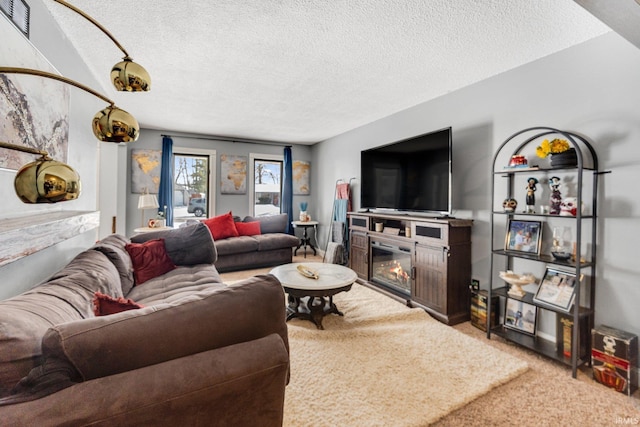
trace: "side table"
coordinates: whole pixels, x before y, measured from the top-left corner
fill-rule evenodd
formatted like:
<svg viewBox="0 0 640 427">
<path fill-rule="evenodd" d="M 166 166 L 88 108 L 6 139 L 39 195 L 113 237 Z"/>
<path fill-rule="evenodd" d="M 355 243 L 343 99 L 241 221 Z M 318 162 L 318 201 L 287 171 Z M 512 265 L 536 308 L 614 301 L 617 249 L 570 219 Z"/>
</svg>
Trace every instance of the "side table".
<svg viewBox="0 0 640 427">
<path fill-rule="evenodd" d="M 294 228 L 303 228 L 303 235 L 298 246 L 294 251 L 294 255 L 297 255 L 297 250 L 304 246 L 304 256 L 306 259 L 307 246 L 313 250 L 313 254 L 316 255 L 316 249 L 311 242 L 311 238 L 308 233 L 308 228 L 313 228 L 314 232 L 314 238 L 317 243 L 317 229 L 318 221 L 291 221 Z"/>
</svg>

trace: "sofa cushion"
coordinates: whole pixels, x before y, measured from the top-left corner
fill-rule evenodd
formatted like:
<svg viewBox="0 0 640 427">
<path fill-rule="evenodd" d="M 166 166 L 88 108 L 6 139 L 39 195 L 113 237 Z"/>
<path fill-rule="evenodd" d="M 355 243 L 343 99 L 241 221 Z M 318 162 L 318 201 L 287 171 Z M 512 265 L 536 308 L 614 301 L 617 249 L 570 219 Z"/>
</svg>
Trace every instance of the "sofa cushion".
<svg viewBox="0 0 640 427">
<path fill-rule="evenodd" d="M 281 214 L 270 215 L 260 216 L 256 217 L 248 216 L 243 219 L 243 222 L 250 222 L 259 221 L 261 228 L 261 234 L 272 233 L 285 233 L 287 229 L 288 219 L 288 214 L 283 213 Z"/>
<path fill-rule="evenodd" d="M 132 299 L 126 299 L 122 297 L 116 298 L 97 292 L 96 292 L 93 300 L 94 314 L 97 316 L 109 315 L 129 310 L 143 308 L 143 306 L 134 302 Z"/>
<path fill-rule="evenodd" d="M 254 221 L 252 222 L 236 222 L 235 224 L 238 231 L 239 236 L 253 236 L 261 234 L 261 229 L 259 221 Z"/>
<path fill-rule="evenodd" d="M 236 228 L 232 213 L 228 212 L 229 213 L 219 215 L 202 221 L 210 230 L 213 237 L 215 241 L 223 239 L 230 237 L 238 237 L 238 232 Z"/>
<path fill-rule="evenodd" d="M 164 239 L 160 238 L 147 241 L 143 243 L 131 243 L 124 246 L 131 257 L 134 272 L 136 287 L 151 279 L 164 274 L 176 268 L 176 266 L 169 257 L 166 251 Z"/>
<path fill-rule="evenodd" d="M 205 264 L 213 264 L 217 258 L 217 253 L 210 230 L 207 226 L 199 221 L 193 224 L 175 229 L 154 231 L 147 233 L 138 234 L 131 237 L 131 242 L 140 243 L 153 239 L 160 238 L 164 238 L 167 252 L 175 265 L 182 266 Z"/>
<path fill-rule="evenodd" d="M 134 287 L 127 297 L 146 307 L 163 303 L 172 302 L 192 293 L 202 291 L 213 288 L 222 288 L 226 287 L 219 275 L 216 269 L 213 265 L 199 265 L 197 266 L 180 266 L 173 270 L 163 275 L 150 280 L 143 285 Z"/>
<path fill-rule="evenodd" d="M 258 242 L 258 251 L 266 251 L 287 248 L 295 247 L 299 244 L 299 240 L 297 237 L 283 233 L 269 233 L 271 234 L 266 234 L 254 236 L 252 237 Z"/>
<path fill-rule="evenodd" d="M 220 240 L 215 242 L 216 248 L 219 256 L 231 255 L 233 254 L 258 251 L 258 243 L 255 237 L 258 236 L 241 236 Z"/>
<path fill-rule="evenodd" d="M 85 251 L 76 257 L 70 264 L 48 281 L 22 294 L 0 302 L 0 397 L 8 394 L 12 387 L 37 364 L 41 355 L 41 340 L 47 329 L 58 324 L 94 317 L 91 302 L 96 291 L 114 296 L 120 285 L 114 285 L 113 281 L 120 281 L 117 270 L 104 254 L 97 251 Z M 77 268 L 84 264 L 84 269 Z"/>
<path fill-rule="evenodd" d="M 104 253 L 97 251 L 87 250 L 80 253 L 70 262 L 60 270 L 52 275 L 48 280 L 49 281 L 75 274 L 85 274 L 88 272 L 94 272 L 104 278 L 99 282 L 95 282 L 87 281 L 84 285 L 89 294 L 87 301 L 91 301 L 94 291 L 100 291 L 113 296 L 118 297 L 123 295 L 119 272 L 115 266 Z"/>
<path fill-rule="evenodd" d="M 116 234 L 112 234 L 97 242 L 92 248 L 105 254 L 114 265 L 118 271 L 120 278 L 122 294 L 125 295 L 129 292 L 134 285 L 134 281 L 133 268 L 130 257 L 125 248 L 126 244 L 130 243 L 129 239 L 123 236 Z"/>
</svg>

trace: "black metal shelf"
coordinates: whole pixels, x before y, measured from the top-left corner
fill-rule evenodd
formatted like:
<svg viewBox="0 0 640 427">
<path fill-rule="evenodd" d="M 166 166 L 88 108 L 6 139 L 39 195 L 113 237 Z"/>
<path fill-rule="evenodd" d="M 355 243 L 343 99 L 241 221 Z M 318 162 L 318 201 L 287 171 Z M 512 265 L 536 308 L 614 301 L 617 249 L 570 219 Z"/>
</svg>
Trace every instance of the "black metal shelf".
<svg viewBox="0 0 640 427">
<path fill-rule="evenodd" d="M 497 250 L 493 249 L 492 254 L 524 259 L 550 264 L 567 267 L 574 269 L 579 265 L 575 261 L 567 260 L 561 260 L 557 259 L 550 255 L 542 254 L 541 255 L 524 253 L 517 252 L 504 250 L 503 249 Z M 593 266 L 595 262 L 588 261 L 584 261 L 580 263 L 580 268 L 587 268 Z"/>
<path fill-rule="evenodd" d="M 576 165 L 571 167 L 560 167 L 556 168 L 548 167 L 550 168 L 545 167 L 541 168 L 542 167 L 534 168 L 535 167 L 527 168 L 506 168 L 502 170 L 498 170 L 494 171 L 494 174 L 497 175 L 507 176 L 513 174 L 527 174 L 543 172 L 575 172 L 578 168 Z M 582 170 L 596 172 L 597 169 L 589 167 L 583 167 Z"/>
<path fill-rule="evenodd" d="M 551 255 L 509 251 L 504 249 L 495 249 L 492 244 L 490 263 L 489 296 L 497 295 L 502 298 L 514 298 L 535 306 L 543 310 L 580 320 L 572 329 L 570 357 L 564 355 L 561 338 L 556 337 L 555 341 L 546 340 L 537 335 L 532 335 L 501 325 L 487 330 L 487 339 L 493 334 L 572 367 L 572 376 L 577 377 L 577 367 L 589 362 L 588 355 L 579 353 L 579 345 L 590 345 L 590 331 L 593 326 L 595 314 L 595 281 L 596 251 L 598 178 L 603 172 L 599 172 L 597 156 L 591 143 L 582 136 L 575 133 L 547 127 L 533 127 L 516 132 L 505 140 L 494 154 L 492 170 L 493 174 L 491 185 L 492 203 L 500 202 L 505 196 L 512 199 L 515 185 L 523 174 L 536 175 L 558 173 L 575 177 L 575 189 L 579 201 L 583 202 L 584 177 L 589 176 L 592 180 L 592 185 L 588 191 L 591 199 L 591 214 L 583 215 L 580 211 L 576 217 L 524 212 L 506 212 L 493 209 L 490 216 L 491 240 L 496 241 L 498 237 L 504 236 L 506 231 L 502 225 L 496 226 L 496 221 L 500 224 L 499 216 L 543 219 L 558 218 L 562 221 L 573 220 L 577 229 L 577 238 L 575 243 L 577 260 L 582 260 L 584 255 L 581 251 L 583 243 L 590 245 L 591 255 L 587 261 L 558 260 Z M 514 259 L 523 259 L 557 266 L 578 274 L 582 269 L 591 268 L 591 275 L 586 282 L 579 281 L 575 290 L 575 303 L 569 311 L 535 301 L 532 293 L 526 293 L 522 298 L 515 298 L 508 294 L 508 289 L 494 271 L 494 263 L 496 257 L 503 257 L 505 267 L 510 268 Z M 548 135 L 568 140 L 570 146 L 576 150 L 576 166 L 546 167 L 499 168 L 498 157 L 503 161 L 516 155 L 521 155 L 523 149 L 529 148 L 544 138 L 553 138 Z M 506 183 L 506 194 L 496 195 L 496 183 Z M 580 298 L 581 290 L 586 290 L 588 297 L 584 299 Z M 583 336 L 581 344 L 579 336 Z"/>
<path fill-rule="evenodd" d="M 507 297 L 525 302 L 526 303 L 534 305 L 540 308 L 558 313 L 565 314 L 572 314 L 573 309 L 568 312 L 560 308 L 556 307 L 540 302 L 534 300 L 534 295 L 528 292 L 522 297 L 513 296 L 509 294 L 507 287 L 500 288 L 492 288 L 492 295 L 497 295 L 503 297 Z M 579 317 L 584 317 L 589 316 L 594 314 L 594 310 L 590 308 L 582 306 L 577 307 L 579 311 L 578 313 Z"/>
<path fill-rule="evenodd" d="M 568 366 L 572 366 L 572 358 L 564 355 L 555 342 L 544 339 L 538 336 L 533 336 L 507 328 L 503 325 L 498 325 L 490 330 L 490 333 L 497 335 L 505 339 L 544 356 L 560 362 Z M 581 366 L 590 362 L 588 360 L 576 358 L 577 366 Z"/>
<path fill-rule="evenodd" d="M 518 216 L 528 217 L 543 217 L 556 218 L 570 220 L 577 220 L 578 218 L 574 216 L 567 216 L 547 214 L 536 213 L 516 212 L 493 211 L 492 213 L 495 215 Z M 593 219 L 596 218 L 592 215 L 581 215 L 581 219 Z"/>
</svg>

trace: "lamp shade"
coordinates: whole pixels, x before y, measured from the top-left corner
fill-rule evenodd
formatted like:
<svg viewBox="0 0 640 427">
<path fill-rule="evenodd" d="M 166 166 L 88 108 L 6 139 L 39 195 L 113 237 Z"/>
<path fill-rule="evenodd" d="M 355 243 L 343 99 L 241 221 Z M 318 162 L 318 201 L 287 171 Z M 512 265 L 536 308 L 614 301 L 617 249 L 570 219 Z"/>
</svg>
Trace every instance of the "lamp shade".
<svg viewBox="0 0 640 427">
<path fill-rule="evenodd" d="M 111 79 L 114 86 L 117 90 L 122 91 L 136 92 L 143 91 L 149 91 L 151 87 L 151 81 L 149 73 L 147 72 L 145 68 L 128 58 L 124 58 L 124 60 L 114 65 L 111 71 Z"/>
<path fill-rule="evenodd" d="M 119 143 L 136 141 L 139 135 L 139 125 L 136 119 L 129 113 L 119 108 L 112 105 L 98 112 L 94 117 L 92 123 L 92 128 L 95 136 L 101 141 Z"/>
<path fill-rule="evenodd" d="M 146 193 L 148 194 L 144 194 L 139 197 L 138 205 L 138 209 L 144 210 L 145 209 L 151 209 L 158 208 L 159 204 L 156 195 Z"/>
<path fill-rule="evenodd" d="M 17 173 L 14 182 L 15 191 L 19 198 L 25 203 L 35 204 L 36 203 L 53 203 L 77 199 L 79 197 L 81 188 L 80 178 L 77 172 L 67 164 L 46 158 L 42 158 L 23 166 Z"/>
</svg>

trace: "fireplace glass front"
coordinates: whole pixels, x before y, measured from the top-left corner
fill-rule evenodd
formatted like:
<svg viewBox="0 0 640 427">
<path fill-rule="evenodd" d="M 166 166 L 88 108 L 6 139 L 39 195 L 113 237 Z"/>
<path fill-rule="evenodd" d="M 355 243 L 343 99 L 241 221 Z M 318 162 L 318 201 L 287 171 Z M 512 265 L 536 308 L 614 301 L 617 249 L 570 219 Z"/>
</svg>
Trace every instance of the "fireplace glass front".
<svg viewBox="0 0 640 427">
<path fill-rule="evenodd" d="M 371 280 L 393 291 L 399 292 L 403 294 L 410 295 L 411 291 L 411 275 L 412 259 L 411 248 L 399 246 L 372 240 L 371 244 L 372 264 L 372 269 Z"/>
</svg>

